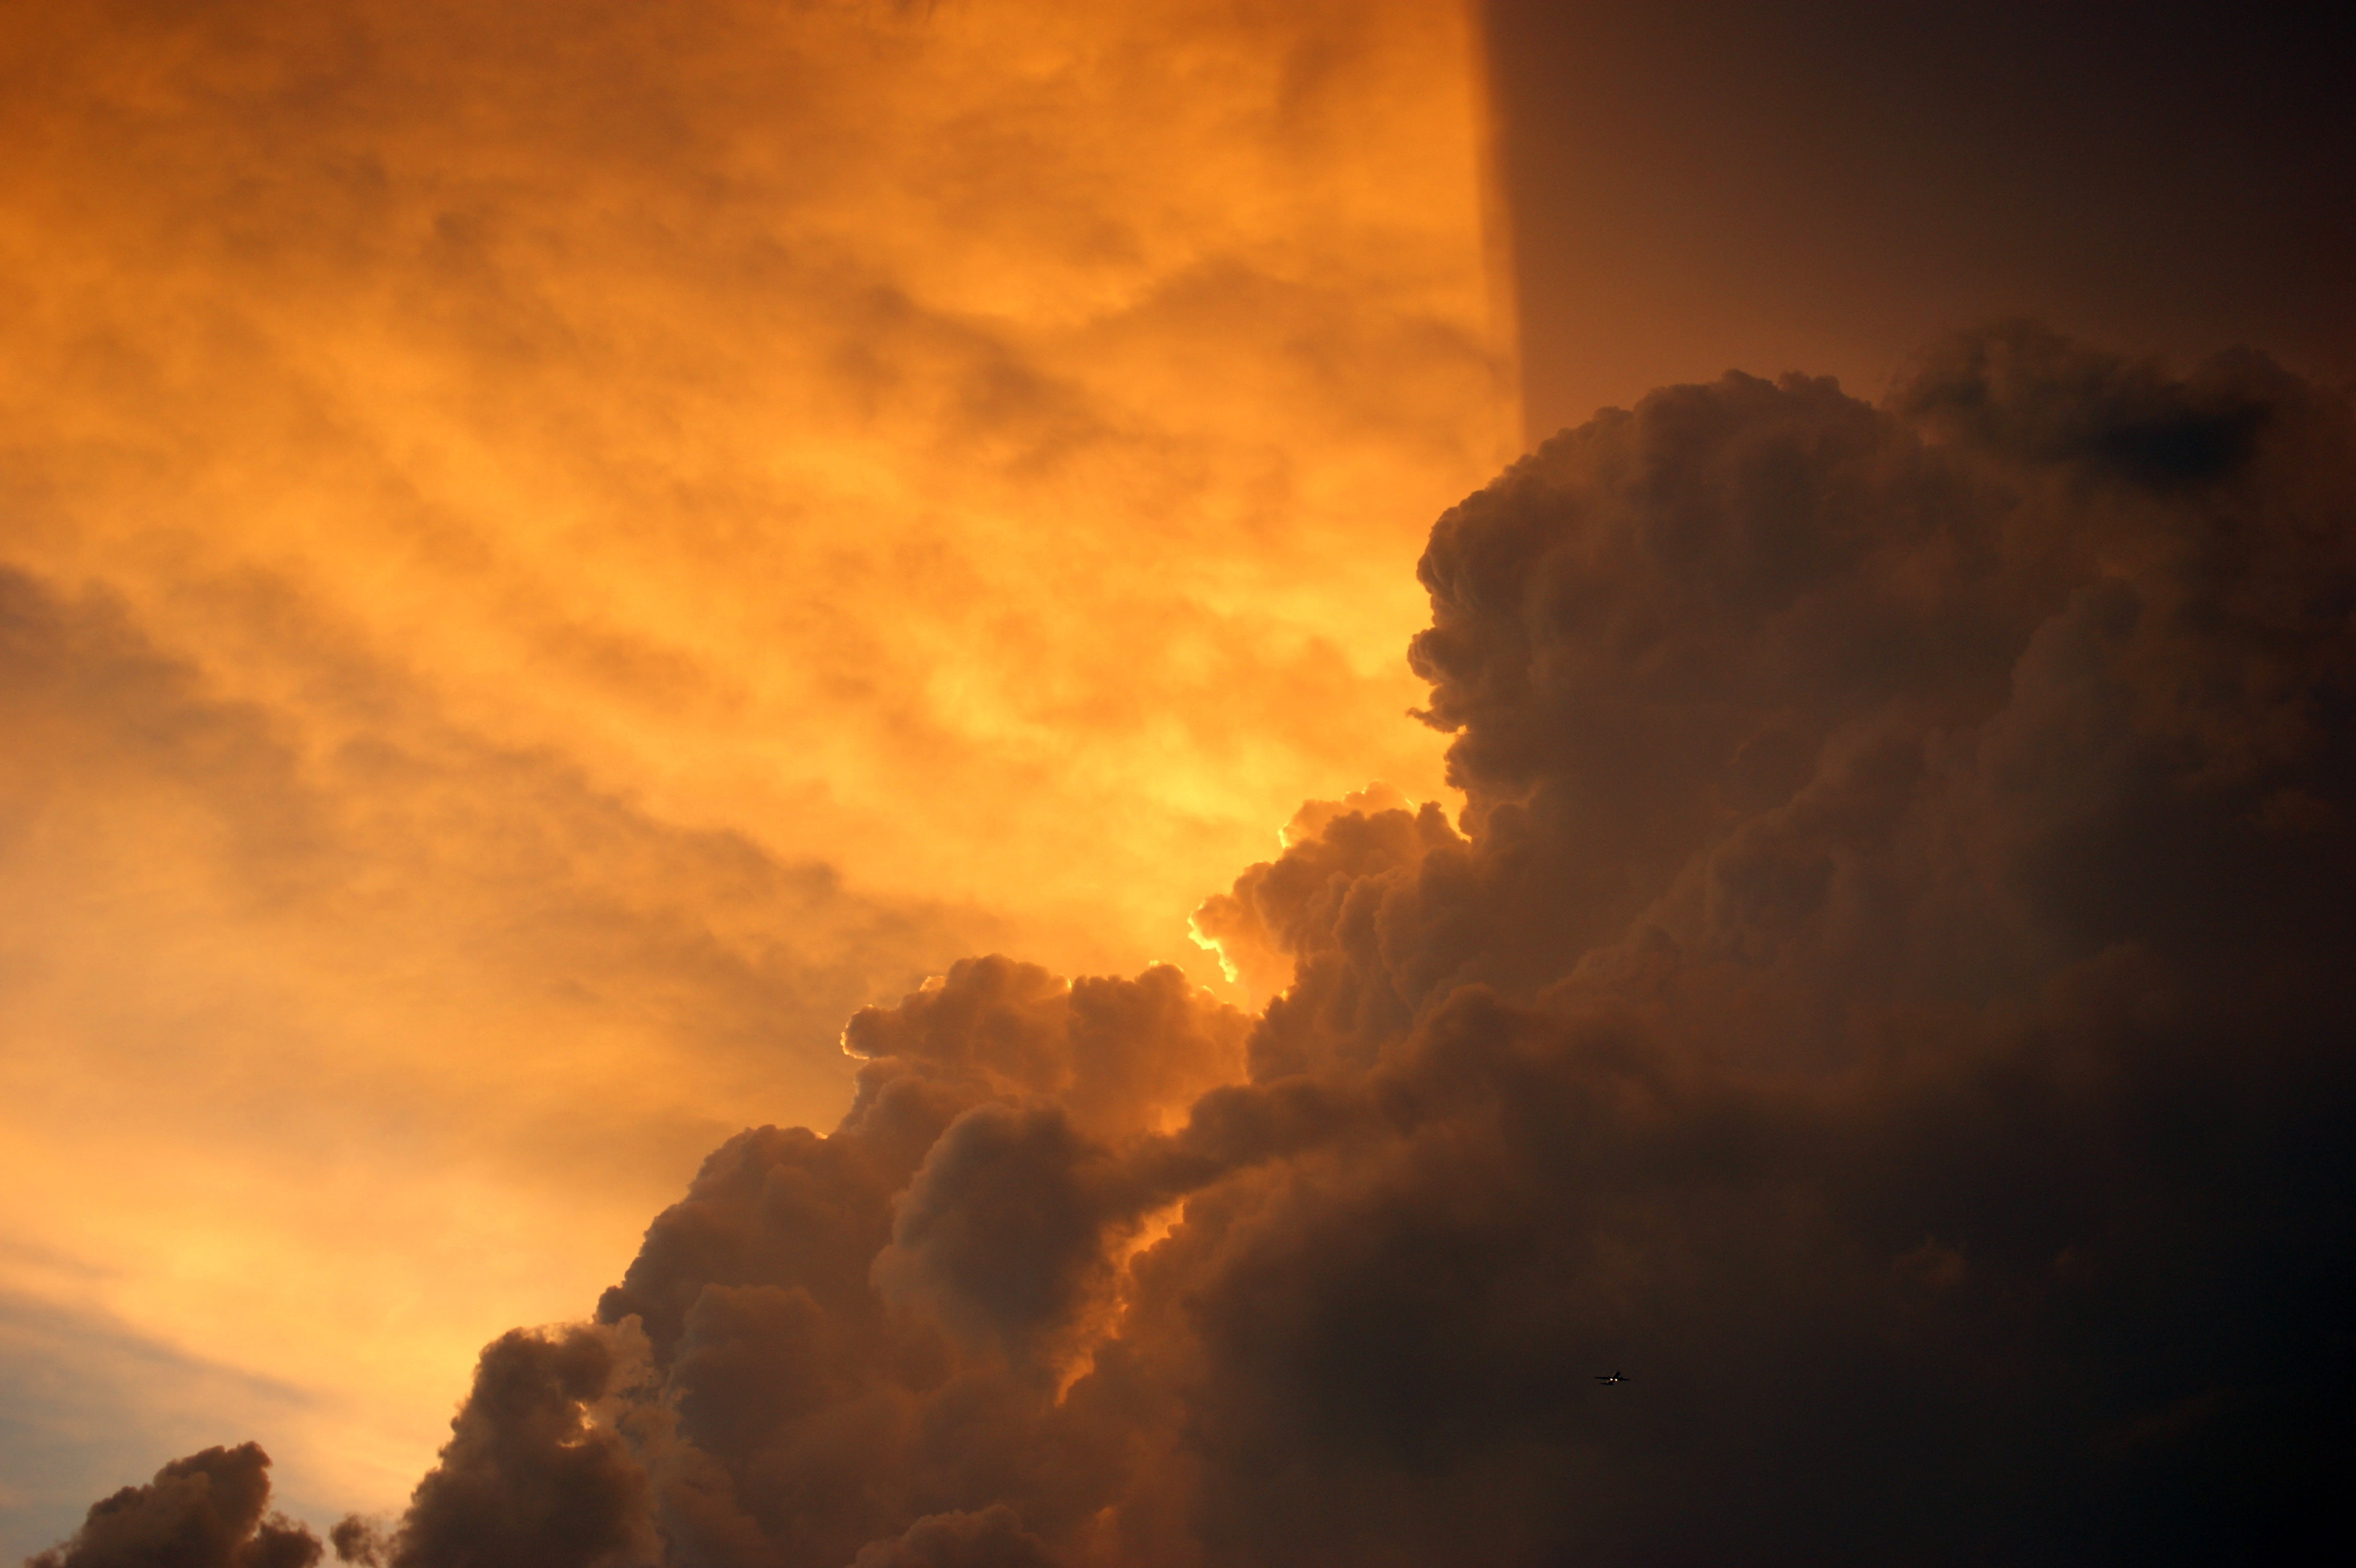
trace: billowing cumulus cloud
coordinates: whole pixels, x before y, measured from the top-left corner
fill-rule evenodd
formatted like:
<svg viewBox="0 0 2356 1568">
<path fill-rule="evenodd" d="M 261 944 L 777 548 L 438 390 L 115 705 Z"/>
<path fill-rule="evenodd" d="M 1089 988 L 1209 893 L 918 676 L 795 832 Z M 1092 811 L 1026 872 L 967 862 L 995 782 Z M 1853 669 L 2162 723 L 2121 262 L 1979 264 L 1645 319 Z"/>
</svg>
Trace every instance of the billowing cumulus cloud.
<svg viewBox="0 0 2356 1568">
<path fill-rule="evenodd" d="M 2348 1542 L 2333 1487 L 2350 1461 L 2355 998 L 2345 897 L 2356 854 L 2356 428 L 2347 403 L 2246 354 L 2178 379 L 2012 326 L 1945 343 L 1879 409 L 1804 377 L 1672 388 L 1560 435 L 1440 520 L 1420 568 L 1434 618 L 1412 649 L 1468 806 L 1459 822 L 1378 792 L 1303 811 L 1286 847 L 1196 916 L 1237 963 L 1291 965 L 1290 985 L 1256 1017 L 1162 971 L 1066 984 L 1007 959 L 979 959 L 849 1026 L 859 1090 L 837 1129 L 747 1131 L 714 1153 L 587 1325 L 498 1340 L 405 1518 L 337 1532 L 345 1554 L 413 1568 L 487 1562 L 759 1565 L 2266 1561 Z"/>
<path fill-rule="evenodd" d="M 270 1493 L 268 1455 L 254 1443 L 230 1449 L 216 1447 L 165 1465 L 149 1485 L 126 1487 L 91 1506 L 81 1530 L 68 1542 L 30 1561 L 28 1568 L 312 1568 L 324 1555 L 319 1538 L 281 1516 L 265 1513 Z"/>
</svg>

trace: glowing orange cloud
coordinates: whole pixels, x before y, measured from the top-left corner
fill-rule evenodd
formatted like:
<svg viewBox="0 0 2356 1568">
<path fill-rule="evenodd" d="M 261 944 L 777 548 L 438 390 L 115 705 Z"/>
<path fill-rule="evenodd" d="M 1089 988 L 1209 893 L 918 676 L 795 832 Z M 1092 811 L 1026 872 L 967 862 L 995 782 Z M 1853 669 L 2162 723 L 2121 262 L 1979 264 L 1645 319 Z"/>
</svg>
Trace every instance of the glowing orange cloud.
<svg viewBox="0 0 2356 1568">
<path fill-rule="evenodd" d="M 578 1313 L 706 1147 L 748 1119 L 829 1122 L 849 1083 L 834 1035 L 850 1010 L 987 945 L 1079 972 L 1172 959 L 1224 985 L 1184 919 L 1308 796 L 1337 796 L 1377 775 L 1419 799 L 1440 793 L 1439 741 L 1398 720 L 1423 694 L 1399 657 L 1424 608 L 1410 566 L 1432 515 L 1490 473 L 1519 425 L 1483 221 L 1482 109 L 1472 19 L 1451 4 L 873 5 L 9 6 L 0 36 L 0 599 L 7 612 L 0 1140 L 11 1165 L 0 1276 L 17 1337 L 112 1411 L 80 1449 L 106 1485 L 191 1445 L 175 1408 L 267 1408 L 287 1497 L 388 1506 L 423 1466 L 476 1347 L 505 1326 Z M 0 1503 L 36 1510 L 91 1495 L 77 1470 Z"/>
</svg>

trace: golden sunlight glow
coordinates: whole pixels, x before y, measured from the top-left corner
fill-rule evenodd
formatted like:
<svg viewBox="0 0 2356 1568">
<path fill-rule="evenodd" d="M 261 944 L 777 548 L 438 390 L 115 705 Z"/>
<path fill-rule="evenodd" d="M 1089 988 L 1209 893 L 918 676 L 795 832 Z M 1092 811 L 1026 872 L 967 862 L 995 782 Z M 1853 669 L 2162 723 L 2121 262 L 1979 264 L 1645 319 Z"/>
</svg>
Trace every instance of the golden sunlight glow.
<svg viewBox="0 0 2356 1568">
<path fill-rule="evenodd" d="M 1186 911 L 1264 851 L 1269 824 L 1382 775 L 1420 799 L 1445 788 L 1401 649 L 1425 611 L 1411 567 L 1432 517 L 1491 472 L 1517 435 L 1505 311 L 1484 229 L 1483 109 L 1469 14 L 1425 0 L 1237 7 L 1186 0 L 621 6 L 239 3 L 24 9 L 2 40 L 0 580 L 28 674 L 12 697 L 0 861 L 18 895 L 0 916 L 0 1150 L 28 1180 L 8 1185 L 0 1285 L 145 1423 L 161 1458 L 185 1437 L 167 1407 L 251 1410 L 293 1508 L 391 1507 L 431 1456 L 477 1346 L 508 1326 L 582 1315 L 707 1148 L 745 1122 L 830 1123 L 844 1101 L 841 1019 L 965 952 L 1001 948 L 1075 973 L 1188 950 Z"/>
</svg>

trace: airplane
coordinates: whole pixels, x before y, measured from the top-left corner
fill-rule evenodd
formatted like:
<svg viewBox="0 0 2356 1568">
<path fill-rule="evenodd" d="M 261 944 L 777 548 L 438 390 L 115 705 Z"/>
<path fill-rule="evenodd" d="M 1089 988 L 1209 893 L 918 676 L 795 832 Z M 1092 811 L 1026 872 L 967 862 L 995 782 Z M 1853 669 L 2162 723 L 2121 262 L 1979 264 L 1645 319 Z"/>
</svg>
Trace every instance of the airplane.
<svg viewBox="0 0 2356 1568">
<path fill-rule="evenodd" d="M 1597 1375 L 1595 1379 L 1599 1383 L 1611 1384 L 1618 1384 L 1630 1380 L 1622 1373 L 1616 1370 L 1612 1375 Z"/>
</svg>

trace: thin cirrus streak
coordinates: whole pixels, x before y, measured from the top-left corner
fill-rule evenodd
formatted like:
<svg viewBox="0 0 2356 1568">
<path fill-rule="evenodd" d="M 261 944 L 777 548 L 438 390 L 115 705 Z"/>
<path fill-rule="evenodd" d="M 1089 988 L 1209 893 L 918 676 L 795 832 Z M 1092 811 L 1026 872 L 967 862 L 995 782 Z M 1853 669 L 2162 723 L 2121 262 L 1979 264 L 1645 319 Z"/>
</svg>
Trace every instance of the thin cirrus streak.
<svg viewBox="0 0 2356 1568">
<path fill-rule="evenodd" d="M 272 1431 L 282 1494 L 309 1511 L 395 1503 L 429 1458 L 475 1348 L 505 1325 L 576 1315 L 701 1152 L 748 1119 L 830 1122 L 850 1090 L 841 1020 L 966 952 L 1005 947 L 1076 972 L 1179 958 L 1217 983 L 1183 917 L 1309 795 L 1385 779 L 1415 796 L 1441 792 L 1438 739 L 1397 720 L 1422 693 L 1398 657 L 1422 608 L 1409 568 L 1429 518 L 1489 472 L 1516 431 L 1505 315 L 1486 242 L 1474 19 L 1448 5 L 603 5 L 230 4 L 7 7 L 0 33 L 0 697 L 11 742 L 0 757 L 0 1144 L 16 1171 L 0 1230 L 0 1375 L 10 1393 L 6 1546 L 55 1539 L 93 1492 L 243 1424 Z"/>
</svg>

